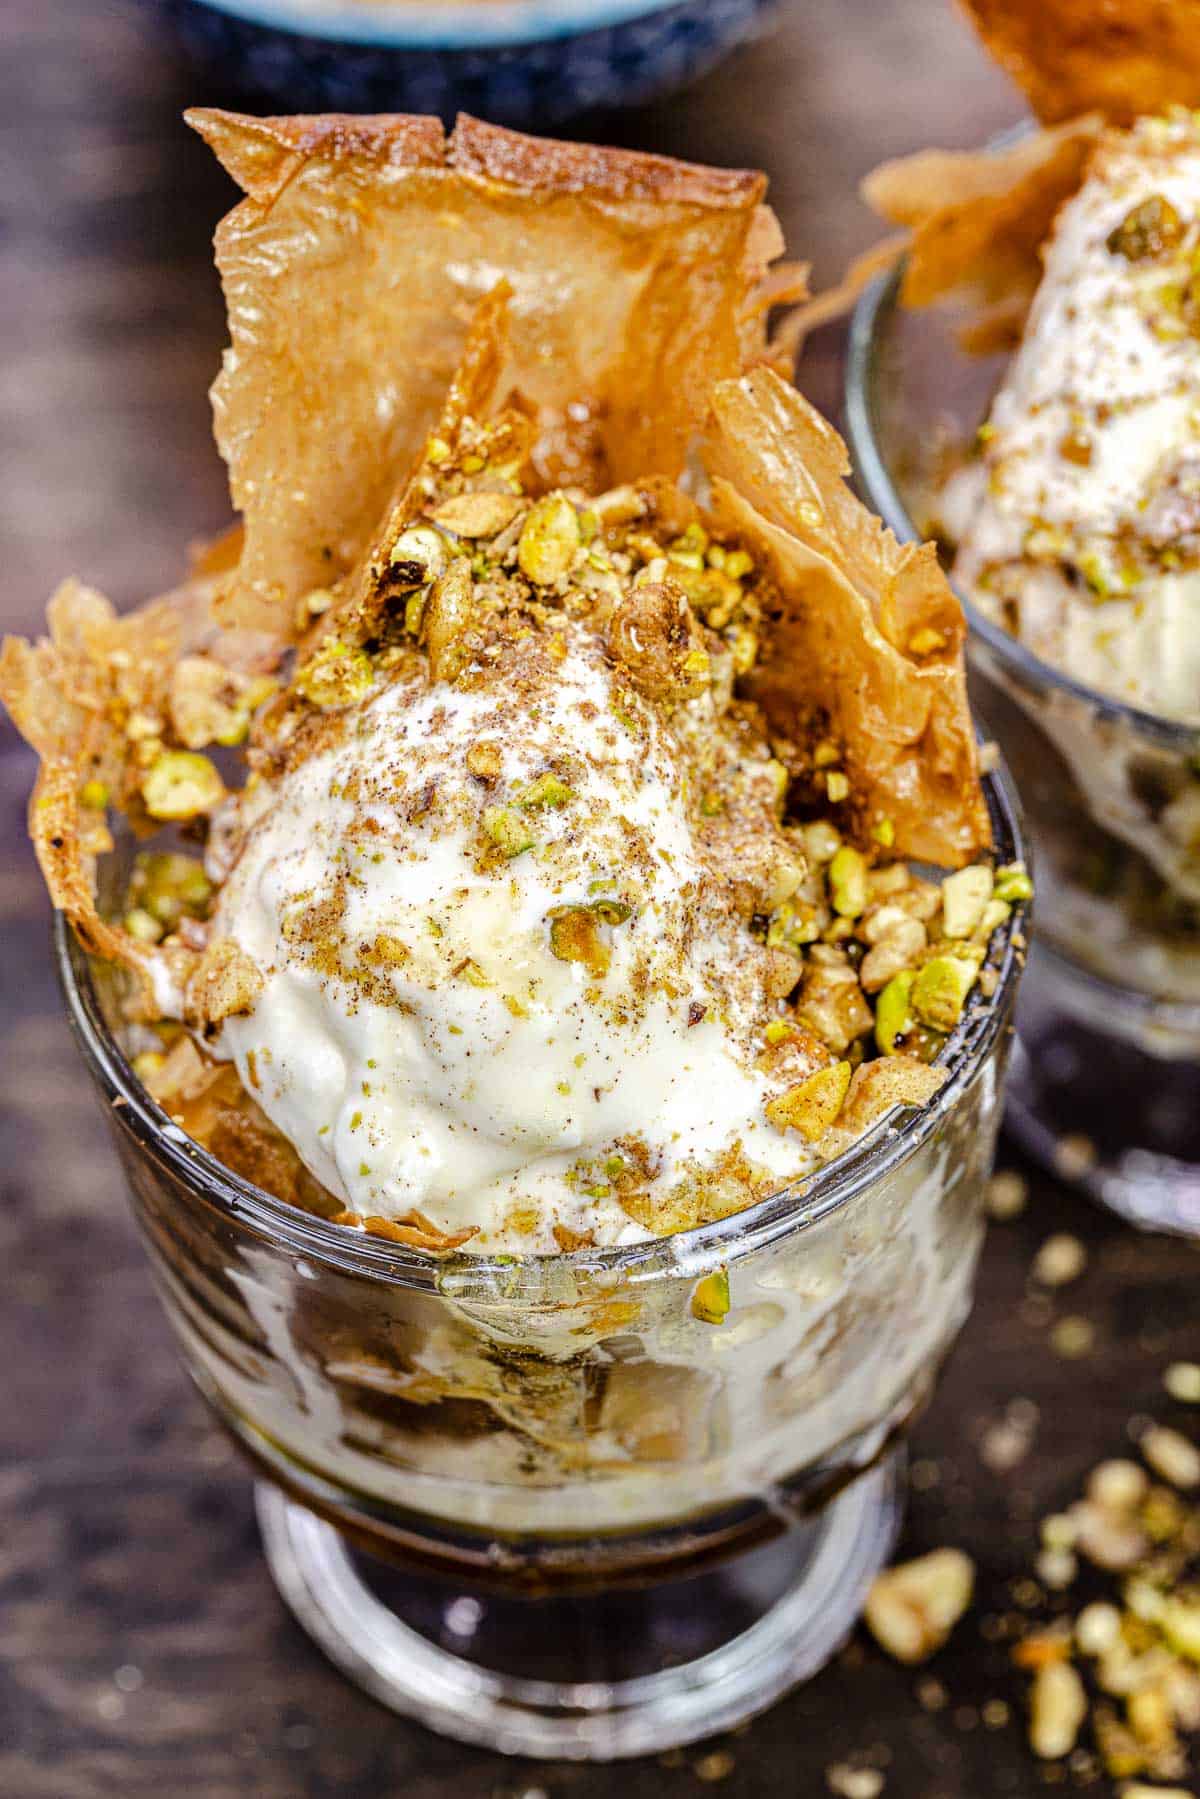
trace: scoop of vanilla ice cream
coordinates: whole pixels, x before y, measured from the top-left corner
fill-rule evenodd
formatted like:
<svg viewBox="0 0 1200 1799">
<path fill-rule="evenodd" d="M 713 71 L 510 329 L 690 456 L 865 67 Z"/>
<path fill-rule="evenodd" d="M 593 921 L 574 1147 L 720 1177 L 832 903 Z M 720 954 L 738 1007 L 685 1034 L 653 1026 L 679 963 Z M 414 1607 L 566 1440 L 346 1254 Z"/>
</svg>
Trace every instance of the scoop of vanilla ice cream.
<svg viewBox="0 0 1200 1799">
<path fill-rule="evenodd" d="M 946 526 L 958 544 L 955 581 L 1045 660 L 1087 684 L 1169 718 L 1200 719 L 1200 336 L 1200 294 L 1193 295 L 1200 209 L 1200 126 L 1182 114 L 1107 135 L 1079 192 L 1063 207 L 1045 252 L 1045 270 L 1022 341 L 995 399 L 980 459 L 951 482 L 942 505 Z"/>
<path fill-rule="evenodd" d="M 617 702 L 612 675 L 595 640 L 568 626 L 556 661 L 533 643 L 516 677 L 481 686 L 429 684 L 420 672 L 395 678 L 283 776 L 249 797 L 245 843 L 221 893 L 214 928 L 254 958 L 265 984 L 251 1013 L 226 1020 L 218 1047 L 318 1180 L 359 1214 L 400 1218 L 416 1208 L 446 1231 L 476 1226 L 472 1248 L 555 1249 L 555 1224 L 610 1244 L 647 1235 L 620 1206 L 604 1167 L 630 1138 L 651 1192 L 667 1189 L 688 1166 L 711 1164 L 734 1145 L 778 1187 L 810 1160 L 798 1137 L 784 1138 L 762 1115 L 769 1085 L 746 1052 L 756 989 L 745 975 L 745 930 L 712 898 L 688 823 L 678 751 L 651 708 L 623 689 Z M 581 920 L 590 960 L 565 959 Z"/>
</svg>

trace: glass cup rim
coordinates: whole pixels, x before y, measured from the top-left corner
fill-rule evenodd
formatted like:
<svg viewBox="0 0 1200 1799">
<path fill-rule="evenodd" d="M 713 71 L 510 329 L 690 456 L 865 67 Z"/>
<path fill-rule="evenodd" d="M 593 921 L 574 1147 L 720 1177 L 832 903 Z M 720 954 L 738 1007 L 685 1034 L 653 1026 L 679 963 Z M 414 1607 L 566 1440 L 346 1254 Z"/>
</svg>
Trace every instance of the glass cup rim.
<svg viewBox="0 0 1200 1799">
<path fill-rule="evenodd" d="M 722 1220 L 645 1242 L 532 1256 L 462 1253 L 439 1257 L 361 1233 L 306 1212 L 242 1179 L 184 1133 L 146 1092 L 104 1018 L 88 955 L 63 912 L 53 914 L 52 939 L 55 964 L 73 1035 L 104 1098 L 145 1152 L 231 1223 L 313 1262 L 391 1284 L 441 1290 L 446 1269 L 454 1269 L 456 1296 L 477 1285 L 480 1297 L 543 1300 L 565 1280 L 619 1282 L 696 1275 L 739 1260 L 781 1237 L 822 1222 L 915 1153 L 951 1111 L 993 1049 L 1010 1014 L 1023 959 L 1030 905 L 1021 902 L 1004 923 L 996 986 L 984 1005 L 975 1004 L 951 1038 L 942 1058 L 950 1076 L 933 1100 L 895 1122 L 895 1109 L 878 1120 L 847 1152 L 813 1174 Z M 1002 761 L 982 778 L 999 861 L 1028 860 L 1028 848 L 1016 789 Z"/>
<path fill-rule="evenodd" d="M 853 310 L 847 340 L 843 394 L 846 428 L 856 476 L 868 502 L 901 542 L 919 542 L 923 540 L 892 475 L 877 429 L 877 398 L 881 374 L 880 348 L 888 327 L 899 311 L 899 293 L 906 261 L 901 257 L 892 269 L 874 278 L 861 293 Z M 1132 732 L 1179 756 L 1195 755 L 1200 739 L 1199 727 L 1133 706 L 1077 679 L 1040 658 L 997 623 L 981 614 L 969 596 L 955 587 L 972 635 L 991 651 L 1015 679 L 1042 692 L 1059 692 L 1084 703 L 1105 719 L 1121 723 Z"/>
</svg>

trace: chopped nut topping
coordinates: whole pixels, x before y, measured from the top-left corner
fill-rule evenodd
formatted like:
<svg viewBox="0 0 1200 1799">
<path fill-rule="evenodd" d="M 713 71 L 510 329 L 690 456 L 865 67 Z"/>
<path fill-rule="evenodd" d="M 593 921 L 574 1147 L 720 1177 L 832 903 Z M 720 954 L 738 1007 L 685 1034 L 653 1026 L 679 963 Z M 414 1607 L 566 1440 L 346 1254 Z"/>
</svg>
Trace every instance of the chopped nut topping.
<svg viewBox="0 0 1200 1799">
<path fill-rule="evenodd" d="M 810 1141 L 815 1142 L 834 1124 L 847 1094 L 853 1072 L 849 1061 L 841 1061 L 819 1070 L 768 1103 L 765 1109 L 768 1120 L 779 1129 L 795 1129 Z"/>
<path fill-rule="evenodd" d="M 537 502 L 529 512 L 522 529 L 517 551 L 519 566 L 527 578 L 537 586 L 552 586 L 569 572 L 581 543 L 579 520 L 575 508 L 562 494 L 554 493 Z"/>
<path fill-rule="evenodd" d="M 474 539 L 491 539 L 511 524 L 525 504 L 518 496 L 500 492 L 476 491 L 451 496 L 438 504 L 431 513 L 434 522 L 441 528 L 462 537 Z"/>
<path fill-rule="evenodd" d="M 882 1647 L 897 1660 L 911 1665 L 925 1660 L 943 1645 L 970 1603 L 974 1585 L 974 1564 L 959 1550 L 946 1547 L 907 1563 L 895 1566 L 877 1577 L 869 1592 L 864 1613 L 867 1624 Z"/>
<path fill-rule="evenodd" d="M 142 779 L 141 790 L 147 812 L 154 818 L 165 821 L 183 821 L 209 812 L 224 796 L 225 788 L 217 769 L 207 756 L 191 751 L 168 751 L 160 753 Z"/>
<path fill-rule="evenodd" d="M 1183 225 L 1177 210 L 1165 196 L 1157 194 L 1149 196 L 1134 206 L 1108 236 L 1106 242 L 1109 253 L 1118 254 L 1130 261 L 1140 261 L 1156 257 L 1178 244 L 1183 232 Z"/>
<path fill-rule="evenodd" d="M 253 960 L 231 939 L 217 938 L 207 946 L 188 984 L 186 995 L 186 1016 L 193 1027 L 208 1033 L 226 1018 L 251 1011 L 264 987 L 263 977 Z"/>
</svg>

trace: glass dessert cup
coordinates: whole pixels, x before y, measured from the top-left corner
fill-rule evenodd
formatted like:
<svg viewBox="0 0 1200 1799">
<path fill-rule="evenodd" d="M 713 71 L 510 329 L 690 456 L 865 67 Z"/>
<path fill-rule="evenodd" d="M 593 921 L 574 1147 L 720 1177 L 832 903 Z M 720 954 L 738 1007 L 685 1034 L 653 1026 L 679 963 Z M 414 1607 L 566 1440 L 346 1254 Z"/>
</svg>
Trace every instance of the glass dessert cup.
<svg viewBox="0 0 1200 1799">
<path fill-rule="evenodd" d="M 1022 991 L 1009 1097 L 1010 1117 L 1033 1156 L 1138 1225 L 1200 1236 L 1200 869 L 1175 828 L 1200 808 L 1200 729 L 1132 708 L 1053 669 L 961 597 L 969 620 L 968 663 L 974 707 L 1002 750 L 1021 794 L 1034 847 L 1038 881 L 1038 929 Z M 861 492 L 902 541 L 935 534 L 937 466 L 954 447 L 969 444 L 986 413 L 1004 358 L 966 356 L 954 335 L 963 318 L 950 307 L 908 312 L 898 304 L 900 271 L 875 280 L 858 301 L 850 333 L 845 397 L 848 434 Z"/>
<path fill-rule="evenodd" d="M 1021 906 L 1003 927 L 992 999 L 975 998 L 944 1053 L 950 1078 L 927 1108 L 887 1116 L 835 1164 L 745 1212 L 685 1233 L 618 1248 L 540 1257 L 430 1256 L 326 1222 L 243 1182 L 192 1141 L 147 1097 L 120 1048 L 120 975 L 88 958 L 60 914 L 54 927 L 57 960 L 72 1026 L 103 1099 L 166 1310 L 193 1379 L 257 1470 L 259 1519 L 274 1580 L 298 1618 L 343 1671 L 385 1703 L 446 1734 L 515 1754 L 605 1760 L 653 1751 L 732 1727 L 817 1670 L 847 1635 L 893 1542 L 901 1507 L 903 1439 L 969 1309 L 1024 939 Z M 1013 790 L 1002 771 L 986 781 L 999 862 L 1024 854 Z"/>
</svg>

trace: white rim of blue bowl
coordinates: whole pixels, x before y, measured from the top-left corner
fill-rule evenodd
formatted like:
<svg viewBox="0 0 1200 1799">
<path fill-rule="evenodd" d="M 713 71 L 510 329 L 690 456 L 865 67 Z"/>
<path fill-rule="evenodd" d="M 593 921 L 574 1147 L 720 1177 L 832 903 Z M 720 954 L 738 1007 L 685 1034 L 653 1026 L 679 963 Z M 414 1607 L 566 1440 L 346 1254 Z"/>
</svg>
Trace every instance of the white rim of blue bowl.
<svg viewBox="0 0 1200 1799">
<path fill-rule="evenodd" d="M 680 4 L 682 0 L 465 0 L 434 7 L 414 3 L 386 4 L 378 0 L 363 0 L 357 5 L 298 4 L 296 0 L 193 0 L 194 4 L 267 29 L 337 43 L 389 50 L 465 50 L 524 44 L 573 37 L 665 11 Z"/>
</svg>

